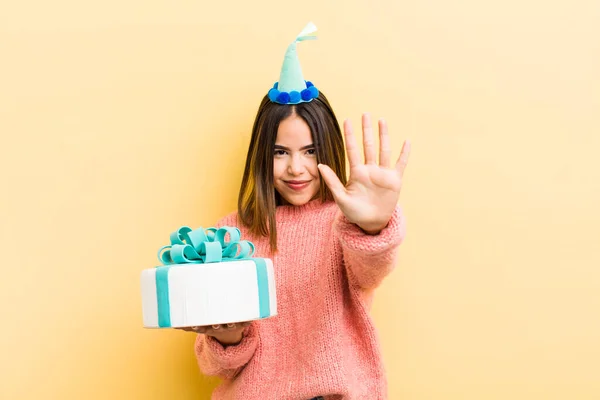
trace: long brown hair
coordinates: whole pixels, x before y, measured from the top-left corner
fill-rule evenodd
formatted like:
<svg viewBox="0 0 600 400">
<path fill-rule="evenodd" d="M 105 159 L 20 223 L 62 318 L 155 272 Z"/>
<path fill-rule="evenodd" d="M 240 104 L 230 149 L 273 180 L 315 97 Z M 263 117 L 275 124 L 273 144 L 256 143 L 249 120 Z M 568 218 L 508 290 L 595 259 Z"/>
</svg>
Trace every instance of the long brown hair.
<svg viewBox="0 0 600 400">
<path fill-rule="evenodd" d="M 280 122 L 294 114 L 303 119 L 310 129 L 317 156 L 317 162 L 330 166 L 344 185 L 347 180 L 346 175 L 345 152 L 342 134 L 334 112 L 324 94 L 320 93 L 318 97 L 309 102 L 292 105 L 283 105 L 271 102 L 267 96 L 264 97 L 259 107 L 254 123 L 246 160 L 245 168 L 238 198 L 238 216 L 242 223 L 254 234 L 269 237 L 270 248 L 274 253 L 277 249 L 277 237 L 275 215 L 277 206 L 282 204 L 282 200 L 274 188 L 273 163 L 274 147 Z M 321 201 L 333 200 L 333 196 L 322 178 L 318 195 Z"/>
</svg>

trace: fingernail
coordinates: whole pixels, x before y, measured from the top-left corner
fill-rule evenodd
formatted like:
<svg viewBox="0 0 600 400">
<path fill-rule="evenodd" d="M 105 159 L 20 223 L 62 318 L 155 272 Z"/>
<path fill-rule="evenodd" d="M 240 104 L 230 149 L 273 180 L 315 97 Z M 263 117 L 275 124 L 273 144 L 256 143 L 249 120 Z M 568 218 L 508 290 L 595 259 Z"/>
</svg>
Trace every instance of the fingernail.
<svg viewBox="0 0 600 400">
<path fill-rule="evenodd" d="M 233 328 L 235 325 L 235 323 L 228 323 L 227 326 L 229 328 Z"/>
<path fill-rule="evenodd" d="M 212 327 L 215 331 L 216 330 L 220 329 L 220 325 L 212 325 Z"/>
</svg>

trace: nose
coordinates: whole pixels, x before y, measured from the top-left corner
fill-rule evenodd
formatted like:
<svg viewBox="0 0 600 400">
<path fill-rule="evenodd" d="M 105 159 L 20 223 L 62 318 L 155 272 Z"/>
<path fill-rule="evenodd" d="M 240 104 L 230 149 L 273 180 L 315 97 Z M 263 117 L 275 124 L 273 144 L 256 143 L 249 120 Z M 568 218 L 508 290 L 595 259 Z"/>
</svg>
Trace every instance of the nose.
<svg viewBox="0 0 600 400">
<path fill-rule="evenodd" d="M 288 165 L 288 173 L 291 175 L 296 176 L 301 174 L 304 170 L 304 166 L 302 158 L 298 155 L 293 155 L 295 156 L 290 157 Z"/>
</svg>

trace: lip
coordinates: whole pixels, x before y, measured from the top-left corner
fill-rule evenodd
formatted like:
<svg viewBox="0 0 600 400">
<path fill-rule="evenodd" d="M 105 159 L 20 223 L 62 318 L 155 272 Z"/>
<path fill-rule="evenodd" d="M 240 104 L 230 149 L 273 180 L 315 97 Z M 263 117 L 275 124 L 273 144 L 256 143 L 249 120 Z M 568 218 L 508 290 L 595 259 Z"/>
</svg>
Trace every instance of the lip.
<svg viewBox="0 0 600 400">
<path fill-rule="evenodd" d="M 288 187 L 289 187 L 294 190 L 299 191 L 305 188 L 309 185 L 311 181 L 302 181 L 293 180 L 289 181 L 284 181 Z"/>
</svg>

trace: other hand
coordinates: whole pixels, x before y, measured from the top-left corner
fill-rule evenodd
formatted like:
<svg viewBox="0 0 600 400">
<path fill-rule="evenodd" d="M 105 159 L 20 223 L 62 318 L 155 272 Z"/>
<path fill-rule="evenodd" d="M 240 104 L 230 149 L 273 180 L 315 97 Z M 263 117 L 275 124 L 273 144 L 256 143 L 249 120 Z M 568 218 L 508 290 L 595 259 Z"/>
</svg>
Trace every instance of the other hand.
<svg viewBox="0 0 600 400">
<path fill-rule="evenodd" d="M 402 185 L 402 177 L 407 164 L 411 146 L 409 141 L 405 141 L 395 167 L 390 167 L 391 152 L 387 125 L 384 120 L 379 120 L 379 165 L 377 160 L 370 114 L 363 114 L 362 119 L 364 158 L 364 164 L 361 160 L 360 153 L 354 137 L 351 124 L 347 119 L 344 123 L 344 131 L 347 153 L 350 169 L 350 174 L 347 184 L 344 186 L 331 168 L 319 163 L 319 169 L 324 180 L 331 191 L 338 206 L 349 221 L 357 225 L 368 234 L 376 234 L 386 227 L 397 205 Z"/>
</svg>

